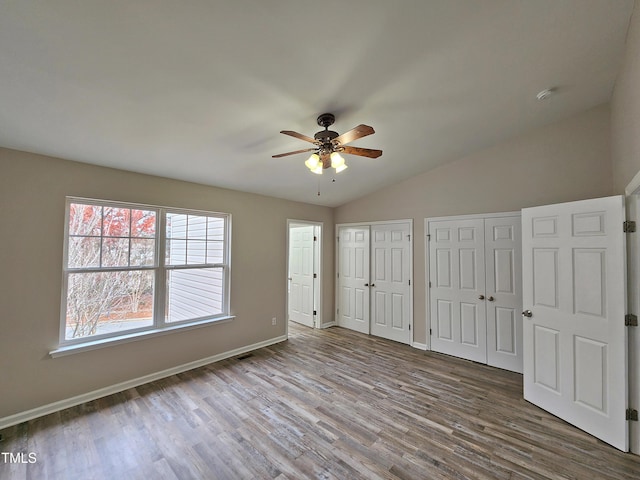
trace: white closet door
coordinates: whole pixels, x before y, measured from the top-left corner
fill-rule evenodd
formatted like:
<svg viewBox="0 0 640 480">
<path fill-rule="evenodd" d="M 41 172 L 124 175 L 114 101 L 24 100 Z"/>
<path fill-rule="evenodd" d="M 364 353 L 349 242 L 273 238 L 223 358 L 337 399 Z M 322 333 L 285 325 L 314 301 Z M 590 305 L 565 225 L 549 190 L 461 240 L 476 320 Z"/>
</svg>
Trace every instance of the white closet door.
<svg viewBox="0 0 640 480">
<path fill-rule="evenodd" d="M 291 226 L 290 231 L 289 264 L 289 280 L 290 284 L 289 301 L 289 319 L 310 327 L 314 327 L 313 307 L 314 291 L 314 280 L 313 276 L 314 256 L 314 225 L 305 225 L 303 226 Z"/>
<path fill-rule="evenodd" d="M 411 344 L 410 315 L 410 223 L 394 223 L 390 224 L 375 225 L 371 226 L 371 316 L 371 334 L 407 344 Z"/>
<path fill-rule="evenodd" d="M 369 275 L 370 263 L 369 226 L 364 227 L 340 227 L 338 234 L 339 261 L 338 270 L 338 326 L 369 334 L 370 330 L 370 298 Z"/>
<path fill-rule="evenodd" d="M 480 219 L 457 220 L 429 222 L 429 230 L 430 280 L 431 284 L 430 293 L 431 342 L 432 350 L 483 363 L 487 362 L 485 287 L 484 221 Z"/>
<path fill-rule="evenodd" d="M 623 451 L 628 450 L 628 423 L 625 419 L 627 400 L 627 333 L 624 321 L 626 306 L 626 283 L 625 239 L 622 228 L 624 217 L 624 196 L 603 198 L 523 209 L 522 214 L 523 248 L 524 358 L 524 398 Z"/>
<path fill-rule="evenodd" d="M 493 217 L 485 219 L 486 298 L 487 320 L 487 364 L 521 373 L 523 368 L 522 337 L 522 279 L 521 236 L 521 219 L 519 215 L 511 217 Z"/>
</svg>

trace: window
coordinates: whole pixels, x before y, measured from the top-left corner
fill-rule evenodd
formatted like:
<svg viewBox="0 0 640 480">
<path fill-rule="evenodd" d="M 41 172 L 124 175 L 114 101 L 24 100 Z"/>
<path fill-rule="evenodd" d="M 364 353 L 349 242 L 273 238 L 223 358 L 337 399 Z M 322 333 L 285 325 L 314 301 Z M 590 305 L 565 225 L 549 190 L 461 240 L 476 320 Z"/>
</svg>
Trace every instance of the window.
<svg viewBox="0 0 640 480">
<path fill-rule="evenodd" d="M 61 346 L 114 337 L 225 318 L 229 316 L 229 230 L 230 216 L 225 214 L 71 198 L 67 202 L 67 227 L 65 237 L 63 293 L 61 331 Z"/>
</svg>

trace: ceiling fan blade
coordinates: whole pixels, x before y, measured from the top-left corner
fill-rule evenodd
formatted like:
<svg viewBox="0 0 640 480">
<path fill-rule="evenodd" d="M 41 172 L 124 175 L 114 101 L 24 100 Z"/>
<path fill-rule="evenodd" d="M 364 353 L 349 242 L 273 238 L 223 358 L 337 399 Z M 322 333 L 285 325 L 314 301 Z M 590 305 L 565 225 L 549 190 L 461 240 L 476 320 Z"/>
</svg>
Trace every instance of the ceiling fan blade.
<svg viewBox="0 0 640 480">
<path fill-rule="evenodd" d="M 333 139 L 333 143 L 337 143 L 341 145 L 345 145 L 358 139 L 375 133 L 373 127 L 362 124 L 354 128 Z"/>
<path fill-rule="evenodd" d="M 342 152 L 348 154 L 357 155 L 372 158 L 377 158 L 381 156 L 383 152 L 381 150 L 364 148 L 348 146 L 342 147 Z"/>
<path fill-rule="evenodd" d="M 287 156 L 306 152 L 315 151 L 318 149 L 316 148 L 307 148 L 309 149 L 304 149 L 285 153 L 274 155 L 273 154 L 272 158 L 279 158 Z"/>
<path fill-rule="evenodd" d="M 280 133 L 294 137 L 311 143 L 318 144 L 319 142 L 315 139 L 299 133 L 294 131 L 281 131 Z"/>
</svg>

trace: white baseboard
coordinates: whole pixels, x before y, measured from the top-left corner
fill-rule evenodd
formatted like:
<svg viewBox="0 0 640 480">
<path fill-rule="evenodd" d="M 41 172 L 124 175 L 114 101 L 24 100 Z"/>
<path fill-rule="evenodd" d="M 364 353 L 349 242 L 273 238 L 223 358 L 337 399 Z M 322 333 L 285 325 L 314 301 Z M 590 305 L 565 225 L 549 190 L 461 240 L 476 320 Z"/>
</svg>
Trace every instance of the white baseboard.
<svg viewBox="0 0 640 480">
<path fill-rule="evenodd" d="M 321 325 L 319 328 L 322 329 L 330 328 L 331 327 L 336 326 L 336 322 L 334 321 L 335 322 L 326 323 Z"/>
<path fill-rule="evenodd" d="M 426 351 L 427 349 L 427 344 L 425 343 L 426 344 L 415 342 L 413 342 L 412 345 L 413 348 L 415 348 Z"/>
<path fill-rule="evenodd" d="M 205 358 L 133 379 L 76 396 L 55 402 L 9 416 L 0 418 L 0 429 L 2 429 L 77 405 L 148 383 L 219 361 L 287 340 L 287 335 L 281 336 Z"/>
</svg>

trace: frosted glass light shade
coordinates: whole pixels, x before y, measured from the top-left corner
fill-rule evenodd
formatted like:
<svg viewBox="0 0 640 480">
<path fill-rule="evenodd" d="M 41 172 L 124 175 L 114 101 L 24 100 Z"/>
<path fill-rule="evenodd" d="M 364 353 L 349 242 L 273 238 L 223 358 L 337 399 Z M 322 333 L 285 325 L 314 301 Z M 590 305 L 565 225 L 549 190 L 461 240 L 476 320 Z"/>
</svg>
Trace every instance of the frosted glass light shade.
<svg viewBox="0 0 640 480">
<path fill-rule="evenodd" d="M 323 165 L 322 163 L 318 163 L 318 164 L 314 169 L 310 169 L 312 173 L 317 174 L 322 174 L 323 172 Z"/>
<path fill-rule="evenodd" d="M 348 166 L 347 165 L 343 163 L 343 164 L 335 168 L 337 174 L 344 170 L 348 168 Z"/>
<path fill-rule="evenodd" d="M 343 157 L 337 152 L 333 152 L 330 156 L 331 160 L 331 166 L 336 169 L 341 166 L 345 164 L 345 161 Z"/>
<path fill-rule="evenodd" d="M 320 166 L 320 160 L 318 155 L 314 153 L 305 161 L 305 165 L 313 172 L 315 168 L 316 170 L 319 164 Z"/>
</svg>

